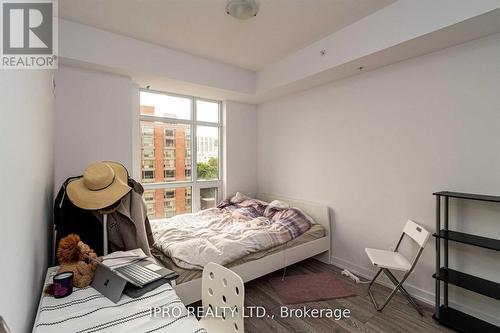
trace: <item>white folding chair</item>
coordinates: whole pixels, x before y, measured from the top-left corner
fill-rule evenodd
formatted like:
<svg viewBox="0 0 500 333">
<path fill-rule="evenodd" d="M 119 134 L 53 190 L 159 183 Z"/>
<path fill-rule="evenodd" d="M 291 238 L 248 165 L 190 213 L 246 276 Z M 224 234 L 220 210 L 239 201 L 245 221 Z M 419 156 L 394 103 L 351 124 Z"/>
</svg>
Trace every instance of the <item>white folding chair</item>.
<svg viewBox="0 0 500 333">
<path fill-rule="evenodd" d="M 244 283 L 240 276 L 229 269 L 215 263 L 209 263 L 204 268 L 202 276 L 202 305 L 207 315 L 200 320 L 201 325 L 210 333 L 233 333 L 244 332 L 244 321 L 243 317 L 244 297 Z M 218 316 L 211 316 L 213 314 Z"/>
<path fill-rule="evenodd" d="M 412 297 L 404 288 L 403 284 L 415 267 L 418 260 L 423 250 L 430 235 L 428 231 L 411 220 L 407 220 L 403 231 L 394 251 L 381 250 L 368 248 L 364 248 L 373 265 L 380 268 L 369 284 L 368 291 L 370 297 L 377 311 L 382 311 L 398 290 L 404 295 L 421 316 L 423 316 L 423 312 Z M 378 277 L 383 271 L 395 286 L 395 287 L 388 296 L 382 306 L 378 305 L 372 293 L 371 288 Z M 405 234 L 415 241 L 420 247 L 411 263 L 402 255 L 397 251 Z M 390 269 L 406 272 L 400 282 L 391 272 Z"/>
</svg>

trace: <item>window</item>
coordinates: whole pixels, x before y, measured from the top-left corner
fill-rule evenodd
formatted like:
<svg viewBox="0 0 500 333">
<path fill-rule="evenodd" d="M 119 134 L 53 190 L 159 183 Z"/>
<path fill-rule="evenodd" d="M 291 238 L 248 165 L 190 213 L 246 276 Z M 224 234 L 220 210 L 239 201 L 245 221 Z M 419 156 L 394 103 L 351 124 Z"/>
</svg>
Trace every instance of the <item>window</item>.
<svg viewBox="0 0 500 333">
<path fill-rule="evenodd" d="M 142 174 L 142 179 L 145 183 L 149 182 L 153 182 L 155 177 L 155 162 L 154 135 L 155 131 L 154 127 L 148 126 L 143 126 L 141 129 L 141 138 Z"/>
<path fill-rule="evenodd" d="M 186 213 L 190 213 L 191 212 L 192 202 L 191 192 L 191 188 L 190 187 L 185 189 L 185 199 Z M 188 207 L 190 208 L 187 208 Z"/>
<path fill-rule="evenodd" d="M 165 180 L 170 180 L 175 179 L 175 170 L 164 170 L 164 176 Z"/>
<path fill-rule="evenodd" d="M 165 128 L 164 134 L 165 132 L 165 137 L 175 137 L 175 129 L 171 129 L 167 128 L 166 130 Z"/>
<path fill-rule="evenodd" d="M 177 214 L 189 213 L 192 211 L 190 194 L 192 190 L 191 187 L 176 187 L 178 188 L 164 189 L 150 189 L 145 191 L 144 196 L 147 207 L 147 215 L 150 220 L 173 217 Z"/>
<path fill-rule="evenodd" d="M 204 188 L 200 190 L 200 205 L 201 209 L 205 209 L 212 208 L 216 207 L 217 203 L 217 194 L 218 188 L 214 187 L 215 188 Z"/>
<path fill-rule="evenodd" d="M 165 159 L 164 162 L 164 168 L 167 169 L 174 169 L 175 167 L 175 157 L 174 159 L 170 158 L 169 159 Z"/>
<path fill-rule="evenodd" d="M 154 157 L 154 149 L 148 148 L 143 148 L 143 155 L 144 159 L 154 159 L 155 155 Z"/>
<path fill-rule="evenodd" d="M 164 158 L 169 159 L 175 159 L 175 149 L 165 149 L 164 152 Z"/>
<path fill-rule="evenodd" d="M 186 140 L 190 140 L 191 132 L 189 131 L 190 125 L 184 124 L 178 124 L 171 120 L 167 121 L 150 121 L 146 116 L 141 114 L 141 123 L 142 133 L 154 133 L 154 137 L 150 140 L 154 144 L 147 149 L 155 151 L 153 155 L 145 153 L 143 147 L 142 160 L 142 171 L 151 170 L 155 171 L 152 177 L 145 180 L 143 176 L 142 182 L 157 183 L 183 181 L 192 181 L 191 176 L 186 176 L 185 172 L 182 168 L 177 172 L 177 161 L 181 162 L 186 160 L 186 156 L 191 156 L 193 147 L 184 145 Z M 153 113 L 153 107 L 146 108 Z M 146 107 L 141 107 L 142 111 Z M 149 128 L 153 129 L 148 131 Z"/>
<path fill-rule="evenodd" d="M 165 147 L 171 148 L 169 147 L 175 147 L 175 140 L 174 138 L 170 138 L 166 137 L 165 140 Z"/>
<path fill-rule="evenodd" d="M 166 218 L 175 216 L 175 200 L 176 189 L 173 190 L 165 190 L 164 195 L 164 217 Z"/>
<path fill-rule="evenodd" d="M 146 191 L 145 196 L 148 209 L 148 215 L 150 219 L 157 219 L 171 217 L 177 214 L 193 212 L 203 209 L 214 207 L 220 199 L 222 186 L 221 173 L 221 111 L 220 102 L 201 99 L 196 97 L 182 96 L 146 90 L 140 92 L 141 150 L 142 182 Z"/>
<path fill-rule="evenodd" d="M 144 158 L 142 164 L 143 170 L 154 170 L 154 162 L 156 161 Z"/>
<path fill-rule="evenodd" d="M 155 213 L 155 201 L 156 203 L 155 196 L 155 191 L 145 191 L 144 193 L 144 197 L 146 202 L 147 210 L 147 215 L 149 219 L 154 219 L 156 218 Z"/>
<path fill-rule="evenodd" d="M 143 127 L 142 128 L 142 147 L 154 147 L 154 129 L 153 127 L 145 126 Z"/>
<path fill-rule="evenodd" d="M 206 126 L 197 126 L 197 174 L 199 179 L 208 180 L 214 180 L 219 178 L 219 159 L 218 130 L 216 127 Z"/>
<path fill-rule="evenodd" d="M 219 109 L 217 104 L 209 101 L 200 100 L 196 100 L 196 108 L 198 111 L 196 117 L 197 121 L 211 122 L 218 123 L 219 121 L 220 114 Z"/>
<path fill-rule="evenodd" d="M 153 170 L 143 170 L 142 174 L 143 182 L 154 182 L 155 176 L 155 171 Z"/>
</svg>

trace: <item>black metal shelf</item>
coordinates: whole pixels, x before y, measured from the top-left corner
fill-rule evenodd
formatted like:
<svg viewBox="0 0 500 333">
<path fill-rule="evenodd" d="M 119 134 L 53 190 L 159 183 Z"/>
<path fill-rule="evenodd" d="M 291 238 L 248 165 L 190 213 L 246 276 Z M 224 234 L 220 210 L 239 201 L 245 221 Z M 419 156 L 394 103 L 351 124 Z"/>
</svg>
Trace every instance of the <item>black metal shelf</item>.
<svg viewBox="0 0 500 333">
<path fill-rule="evenodd" d="M 500 240 L 464 233 L 460 232 L 441 229 L 438 234 L 434 232 L 433 236 L 436 237 L 462 243 L 480 247 L 498 251 L 500 251 Z"/>
<path fill-rule="evenodd" d="M 500 283 L 497 283 L 455 270 L 449 268 L 449 241 L 452 241 L 498 251 L 500 251 L 500 240 L 449 230 L 449 199 L 453 198 L 500 203 L 500 196 L 483 195 L 445 191 L 432 193 L 436 196 L 436 232 L 434 235 L 436 242 L 436 272 L 432 277 L 436 279 L 435 296 L 435 311 L 434 318 L 441 324 L 447 326 L 460 332 L 495 332 L 500 333 L 500 328 L 492 324 L 486 322 L 467 314 L 461 312 L 448 306 L 448 283 L 500 301 Z M 441 266 L 441 240 L 443 240 L 443 266 Z M 441 290 L 443 297 L 443 305 L 441 305 Z M 443 226 L 441 226 L 441 217 L 443 217 Z"/>
<path fill-rule="evenodd" d="M 439 270 L 439 274 L 433 274 L 433 278 L 440 280 L 483 295 L 499 300 L 500 300 L 500 283 L 498 283 L 481 278 L 461 272 L 451 269 L 442 268 Z"/>
<path fill-rule="evenodd" d="M 500 328 L 487 322 L 483 321 L 479 319 L 457 310 L 450 307 L 440 306 L 439 311 L 439 319 L 435 318 L 441 323 L 459 332 L 468 333 L 479 333 L 477 332 L 486 333 L 500 333 Z"/>
<path fill-rule="evenodd" d="M 441 192 L 437 192 L 433 193 L 433 195 L 456 198 L 474 200 L 481 201 L 496 202 L 500 202 L 500 196 L 484 195 L 478 194 L 474 194 L 457 192 L 443 191 L 439 191 Z"/>
</svg>

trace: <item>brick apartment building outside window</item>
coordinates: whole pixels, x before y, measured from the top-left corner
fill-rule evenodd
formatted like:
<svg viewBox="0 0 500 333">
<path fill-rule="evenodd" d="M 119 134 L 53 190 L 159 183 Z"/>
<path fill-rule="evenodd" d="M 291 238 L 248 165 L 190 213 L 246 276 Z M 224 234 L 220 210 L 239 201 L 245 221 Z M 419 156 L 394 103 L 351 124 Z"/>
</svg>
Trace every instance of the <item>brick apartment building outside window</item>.
<svg viewBox="0 0 500 333">
<path fill-rule="evenodd" d="M 200 99 L 195 97 L 175 95 L 145 90 L 140 92 L 141 144 L 141 181 L 145 188 L 144 196 L 147 204 L 148 215 L 150 219 L 168 218 L 180 214 L 193 212 L 203 209 L 214 207 L 220 199 L 222 185 L 221 168 L 221 111 L 220 102 Z"/>
</svg>

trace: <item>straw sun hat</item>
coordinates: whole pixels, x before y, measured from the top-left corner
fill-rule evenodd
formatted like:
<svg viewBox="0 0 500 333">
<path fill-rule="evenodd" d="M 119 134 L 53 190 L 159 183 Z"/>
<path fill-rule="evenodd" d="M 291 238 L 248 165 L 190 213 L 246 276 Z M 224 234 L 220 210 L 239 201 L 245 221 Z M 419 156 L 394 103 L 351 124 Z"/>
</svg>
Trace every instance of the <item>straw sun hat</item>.
<svg viewBox="0 0 500 333">
<path fill-rule="evenodd" d="M 71 202 L 77 207 L 88 210 L 98 210 L 111 206 L 122 198 L 132 190 L 128 185 L 128 172 L 124 166 L 115 162 L 99 162 L 89 165 L 84 172 L 83 177 L 70 182 L 67 186 L 67 194 Z"/>
</svg>

